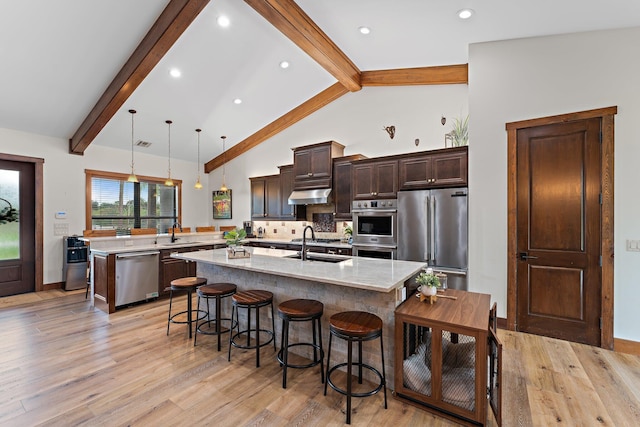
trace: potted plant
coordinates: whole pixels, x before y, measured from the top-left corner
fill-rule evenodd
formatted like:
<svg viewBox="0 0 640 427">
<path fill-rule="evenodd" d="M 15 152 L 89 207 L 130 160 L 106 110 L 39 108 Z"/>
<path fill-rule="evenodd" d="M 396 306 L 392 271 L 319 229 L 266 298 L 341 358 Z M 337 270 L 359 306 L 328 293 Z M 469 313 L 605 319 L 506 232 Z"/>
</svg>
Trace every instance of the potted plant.
<svg viewBox="0 0 640 427">
<path fill-rule="evenodd" d="M 235 247 L 240 246 L 242 241 L 247 237 L 245 229 L 236 228 L 235 230 L 228 231 L 224 236 L 226 243 L 228 247 Z"/>
<path fill-rule="evenodd" d="M 427 270 L 427 271 L 420 273 L 414 281 L 419 285 L 418 290 L 420 292 L 424 295 L 436 295 L 437 289 L 440 285 L 439 278 L 431 271 Z"/>
<path fill-rule="evenodd" d="M 351 243 L 352 241 L 352 237 L 353 231 L 351 226 L 346 226 L 343 231 L 344 234 L 347 238 L 348 243 Z"/>
<path fill-rule="evenodd" d="M 469 116 L 467 115 L 464 119 L 458 118 L 454 119 L 453 127 L 450 133 L 452 140 L 452 146 L 464 146 L 468 145 L 469 136 L 468 133 L 468 124 Z"/>
</svg>

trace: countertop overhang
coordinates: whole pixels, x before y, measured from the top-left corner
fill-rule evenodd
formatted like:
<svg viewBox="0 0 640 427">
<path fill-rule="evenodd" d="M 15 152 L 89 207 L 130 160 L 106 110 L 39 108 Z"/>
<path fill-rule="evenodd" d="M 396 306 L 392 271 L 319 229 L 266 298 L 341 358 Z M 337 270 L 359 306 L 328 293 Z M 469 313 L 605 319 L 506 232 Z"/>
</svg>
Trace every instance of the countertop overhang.
<svg viewBox="0 0 640 427">
<path fill-rule="evenodd" d="M 304 261 L 287 257 L 295 255 L 297 251 L 250 247 L 251 256 L 247 258 L 228 259 L 226 249 L 187 252 L 172 254 L 174 258 L 269 274 L 273 275 L 291 277 L 307 281 L 312 281 L 375 291 L 380 292 L 388 292 L 403 287 L 405 282 L 426 267 L 426 263 L 408 261 L 388 260 L 360 257 L 354 257 L 338 263 Z"/>
</svg>

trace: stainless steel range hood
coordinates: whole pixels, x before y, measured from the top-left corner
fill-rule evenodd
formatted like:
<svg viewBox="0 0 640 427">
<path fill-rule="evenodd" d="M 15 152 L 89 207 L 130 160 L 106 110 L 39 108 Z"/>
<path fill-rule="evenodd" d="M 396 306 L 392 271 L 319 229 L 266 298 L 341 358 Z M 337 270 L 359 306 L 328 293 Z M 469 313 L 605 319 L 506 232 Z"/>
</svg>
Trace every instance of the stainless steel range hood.
<svg viewBox="0 0 640 427">
<path fill-rule="evenodd" d="M 288 199 L 288 204 L 293 205 L 323 204 L 326 204 L 330 202 L 329 197 L 331 192 L 331 188 L 326 188 L 322 189 L 294 190 L 291 194 Z"/>
</svg>

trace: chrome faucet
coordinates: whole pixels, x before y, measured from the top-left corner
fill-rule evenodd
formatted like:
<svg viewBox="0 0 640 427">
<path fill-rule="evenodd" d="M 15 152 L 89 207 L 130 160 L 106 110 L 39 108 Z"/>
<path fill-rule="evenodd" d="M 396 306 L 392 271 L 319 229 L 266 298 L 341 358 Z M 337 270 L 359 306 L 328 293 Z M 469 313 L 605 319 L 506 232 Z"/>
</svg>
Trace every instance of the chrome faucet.
<svg viewBox="0 0 640 427">
<path fill-rule="evenodd" d="M 171 235 L 171 243 L 173 243 L 179 239 L 175 237 L 175 229 L 176 227 L 180 229 L 180 231 L 182 231 L 182 227 L 176 220 L 171 227 L 172 234 Z"/>
<path fill-rule="evenodd" d="M 316 240 L 314 230 L 312 226 L 306 226 L 303 231 L 302 246 L 301 255 L 301 259 L 306 262 L 307 258 L 306 237 L 306 233 L 307 229 L 311 230 L 311 237 L 314 242 Z"/>
</svg>

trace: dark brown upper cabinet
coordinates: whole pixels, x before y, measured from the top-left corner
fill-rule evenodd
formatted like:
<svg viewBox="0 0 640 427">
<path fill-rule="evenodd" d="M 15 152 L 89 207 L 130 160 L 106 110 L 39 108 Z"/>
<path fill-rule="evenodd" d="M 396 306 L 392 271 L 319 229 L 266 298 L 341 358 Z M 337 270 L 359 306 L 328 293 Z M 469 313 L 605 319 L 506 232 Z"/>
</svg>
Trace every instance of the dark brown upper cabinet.
<svg viewBox="0 0 640 427">
<path fill-rule="evenodd" d="M 353 198 L 352 193 L 352 167 L 353 161 L 367 158 L 359 154 L 333 159 L 333 178 L 332 197 L 335 208 L 334 213 L 334 219 L 339 220 L 345 220 L 352 221 L 351 207 Z"/>
<path fill-rule="evenodd" d="M 306 220 L 306 205 L 289 205 L 288 200 L 290 195 L 293 190 L 293 184 L 294 178 L 293 169 L 293 165 L 279 166 L 280 174 L 280 210 L 281 218 L 285 220 Z"/>
<path fill-rule="evenodd" d="M 468 182 L 468 176 L 467 159 L 468 147 L 457 147 L 408 155 L 398 160 L 399 164 L 399 190 L 405 190 L 422 189 L 466 186 Z"/>
<path fill-rule="evenodd" d="M 329 141 L 321 143 L 294 148 L 294 163 L 293 167 L 294 183 L 294 190 L 300 190 L 322 188 L 330 188 L 332 184 L 332 157 L 343 157 L 344 150 L 344 146 L 334 141 Z"/>
<path fill-rule="evenodd" d="M 353 165 L 352 184 L 353 200 L 386 199 L 392 199 L 397 197 L 398 185 L 398 160 L 381 160 L 372 159 L 355 162 Z"/>
<path fill-rule="evenodd" d="M 271 175 L 267 176 L 250 178 L 251 184 L 251 215 L 253 219 L 279 219 L 281 214 L 280 211 L 281 207 L 280 202 L 280 175 Z"/>
</svg>

